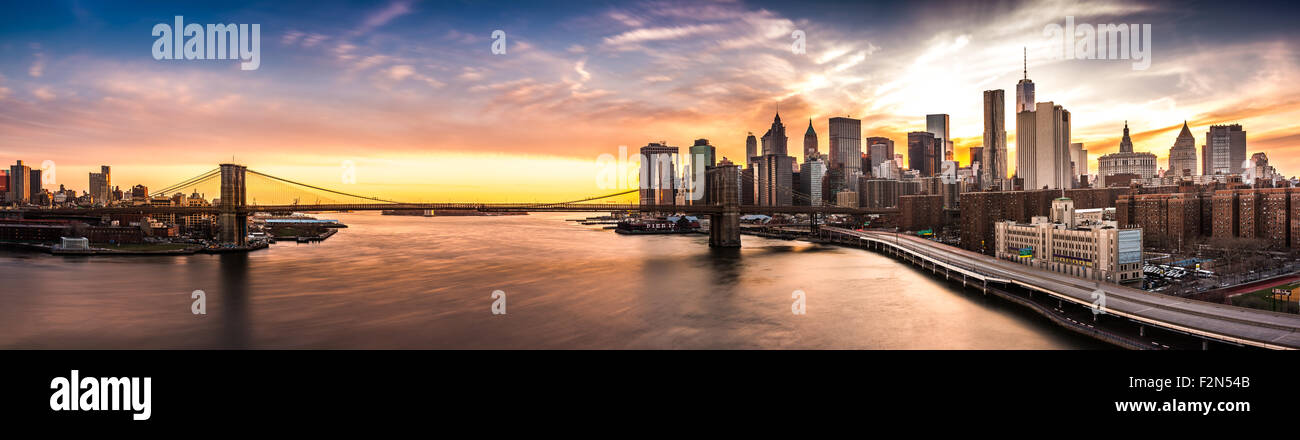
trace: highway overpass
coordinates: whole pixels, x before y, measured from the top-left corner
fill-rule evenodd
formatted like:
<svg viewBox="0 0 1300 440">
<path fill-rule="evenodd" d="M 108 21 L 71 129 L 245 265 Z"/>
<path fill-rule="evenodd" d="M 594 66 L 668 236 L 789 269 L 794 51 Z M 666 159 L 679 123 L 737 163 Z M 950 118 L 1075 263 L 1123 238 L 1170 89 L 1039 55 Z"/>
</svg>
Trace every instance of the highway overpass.
<svg viewBox="0 0 1300 440">
<path fill-rule="evenodd" d="M 1009 286 L 1014 285 L 1050 295 L 1062 301 L 1092 307 L 1095 302 L 1093 292 L 1099 289 L 1105 293 L 1104 306 L 1099 308 L 1107 314 L 1126 318 L 1135 322 L 1232 344 L 1274 349 L 1300 349 L 1300 316 L 1186 299 L 1153 293 L 1118 285 L 1098 282 L 1034 268 L 904 234 L 880 231 L 861 231 L 832 227 L 822 227 L 820 234 L 825 238 L 837 240 L 858 240 L 869 247 L 898 253 L 951 277 L 962 277 L 969 283 Z"/>
</svg>

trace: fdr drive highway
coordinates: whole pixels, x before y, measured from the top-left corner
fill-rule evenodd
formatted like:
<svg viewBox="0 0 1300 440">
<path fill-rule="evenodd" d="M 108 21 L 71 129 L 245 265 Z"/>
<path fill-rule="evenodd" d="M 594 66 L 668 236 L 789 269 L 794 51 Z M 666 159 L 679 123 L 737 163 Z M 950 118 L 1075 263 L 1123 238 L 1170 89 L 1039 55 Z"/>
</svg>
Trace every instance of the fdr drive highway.
<svg viewBox="0 0 1300 440">
<path fill-rule="evenodd" d="M 1142 325 L 1152 326 L 1228 344 L 1273 349 L 1300 349 L 1300 316 L 1185 299 L 1148 292 L 1128 287 L 1065 275 L 1007 261 L 912 236 L 881 231 L 860 231 L 831 227 L 821 227 L 822 237 L 839 241 L 856 240 L 870 248 L 900 254 L 919 264 L 951 278 L 960 277 L 967 283 L 982 285 L 1019 286 L 1032 291 L 1043 292 L 1061 301 L 1091 307 L 1095 305 L 1107 314 L 1126 318 Z M 1094 294 L 1099 288 L 1105 296 Z"/>
</svg>

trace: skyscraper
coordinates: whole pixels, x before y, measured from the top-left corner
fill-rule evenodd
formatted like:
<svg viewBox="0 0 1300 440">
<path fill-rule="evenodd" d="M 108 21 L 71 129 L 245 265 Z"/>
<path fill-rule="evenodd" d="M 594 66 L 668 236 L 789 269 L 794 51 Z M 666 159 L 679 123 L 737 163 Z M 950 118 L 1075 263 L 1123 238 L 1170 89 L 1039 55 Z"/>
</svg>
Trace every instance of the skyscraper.
<svg viewBox="0 0 1300 440">
<path fill-rule="evenodd" d="M 1073 186 L 1070 178 L 1071 160 L 1069 151 L 1071 122 L 1069 112 L 1062 107 L 1051 102 L 1040 102 L 1035 110 L 1017 113 L 1017 176 L 1024 180 L 1024 189 L 1068 189 Z"/>
<path fill-rule="evenodd" d="M 1007 178 L 1007 149 L 1005 125 L 1005 114 L 1004 91 L 1000 89 L 984 91 L 984 120 L 983 151 L 981 157 L 981 187 L 986 188 L 992 187 L 1000 181 Z"/>
<path fill-rule="evenodd" d="M 870 146 L 877 145 L 885 145 L 884 160 L 891 160 L 894 156 L 894 141 L 886 137 L 874 136 L 872 137 L 867 137 L 864 144 L 868 149 L 868 154 L 870 154 Z M 879 163 L 883 162 L 883 160 L 876 160 L 874 157 L 872 160 L 873 166 Z"/>
<path fill-rule="evenodd" d="M 950 134 L 950 117 L 946 114 L 932 114 L 926 116 L 927 131 L 932 133 L 943 149 L 942 160 L 953 160 L 953 143 Z"/>
<path fill-rule="evenodd" d="M 29 201 L 36 203 L 43 189 L 42 186 L 42 170 L 38 168 L 30 169 L 29 188 Z"/>
<path fill-rule="evenodd" d="M 1027 76 L 1027 47 L 1026 49 L 1024 63 L 1024 78 L 1018 82 L 1016 90 L 1016 112 L 1035 111 L 1035 97 L 1034 84 Z"/>
<path fill-rule="evenodd" d="M 788 154 L 787 146 L 788 140 L 784 126 L 779 117 L 779 113 L 777 113 L 771 126 L 767 132 L 762 137 L 762 155 L 779 155 L 784 156 Z"/>
<path fill-rule="evenodd" d="M 878 167 L 882 164 L 893 160 L 893 141 L 889 139 L 881 137 L 870 137 L 866 139 L 868 155 L 873 168 Z M 875 174 L 875 170 L 867 170 L 871 174 Z"/>
<path fill-rule="evenodd" d="M 31 168 L 23 164 L 22 160 L 18 160 L 16 164 L 11 166 L 9 172 L 9 181 L 8 201 L 17 204 L 25 203 L 30 200 L 31 186 L 30 178 L 31 176 Z"/>
<path fill-rule="evenodd" d="M 818 155 L 817 136 L 810 119 L 809 124 L 804 137 L 804 153 L 803 160 L 806 162 L 812 159 Z"/>
<path fill-rule="evenodd" d="M 1070 143 L 1070 153 L 1071 161 L 1073 165 L 1072 178 L 1075 182 L 1081 182 L 1081 176 L 1088 175 L 1088 168 L 1087 149 L 1085 149 L 1083 143 Z"/>
<path fill-rule="evenodd" d="M 793 190 L 794 186 L 793 177 L 794 158 L 787 155 L 768 154 L 761 157 L 759 168 L 758 204 L 762 206 L 791 206 L 793 202 Z"/>
<path fill-rule="evenodd" d="M 688 191 L 686 199 L 688 204 L 709 203 L 704 197 L 707 193 L 707 171 L 716 165 L 716 148 L 709 144 L 708 139 L 696 139 L 694 143 L 689 149 L 687 177 L 688 181 L 686 188 Z"/>
<path fill-rule="evenodd" d="M 801 181 L 799 186 L 805 190 L 809 200 L 797 204 L 806 204 L 810 206 L 821 206 L 823 203 L 823 196 L 822 191 L 823 187 L 822 180 L 825 173 L 825 164 L 820 158 L 805 161 L 801 166 L 799 175 Z"/>
<path fill-rule="evenodd" d="M 678 160 L 678 148 L 661 143 L 649 143 L 640 149 L 641 158 L 640 181 L 640 205 L 671 205 L 676 203 L 676 164 Z"/>
<path fill-rule="evenodd" d="M 845 117 L 834 117 L 829 119 L 829 140 L 830 160 L 827 168 L 838 168 L 843 170 L 842 178 L 844 182 L 835 182 L 837 187 L 850 190 L 856 189 L 855 173 L 860 173 L 862 147 L 861 126 L 861 120 Z"/>
<path fill-rule="evenodd" d="M 1193 176 L 1197 174 L 1197 154 L 1194 137 L 1185 121 L 1182 129 L 1170 150 L 1168 158 L 1169 163 L 1168 172 L 1174 176 Z"/>
<path fill-rule="evenodd" d="M 1205 161 L 1203 169 L 1205 175 L 1222 174 L 1237 174 L 1242 172 L 1242 164 L 1246 158 L 1246 133 L 1238 123 L 1231 125 L 1213 125 L 1207 132 L 1202 156 Z"/>
<path fill-rule="evenodd" d="M 753 133 L 751 131 L 746 138 L 746 162 L 752 169 L 756 157 L 759 156 L 757 140 Z"/>
<path fill-rule="evenodd" d="M 942 169 L 943 153 L 943 148 L 934 134 L 927 131 L 908 133 L 908 154 L 909 168 L 918 171 L 922 177 L 933 177 Z"/>
</svg>

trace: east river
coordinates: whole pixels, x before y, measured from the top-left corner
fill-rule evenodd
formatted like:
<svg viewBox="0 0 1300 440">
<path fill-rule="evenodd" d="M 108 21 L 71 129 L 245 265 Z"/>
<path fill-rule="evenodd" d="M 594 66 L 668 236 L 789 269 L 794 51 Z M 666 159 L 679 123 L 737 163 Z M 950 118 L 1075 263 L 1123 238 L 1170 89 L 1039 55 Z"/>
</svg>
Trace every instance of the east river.
<svg viewBox="0 0 1300 440">
<path fill-rule="evenodd" d="M 17 250 L 0 250 L 0 348 L 464 348 L 663 349 L 749 348 L 864 349 L 1027 349 L 1104 348 L 1101 344 L 1069 332 L 1019 306 L 956 288 L 902 263 L 865 250 L 744 236 L 741 250 L 711 250 L 704 235 L 625 236 L 564 220 L 591 214 L 556 213 L 495 217 L 408 217 L 361 213 L 319 214 L 350 226 L 322 243 L 281 243 L 247 254 L 168 256 L 65 257 Z M 195 290 L 204 292 L 206 314 L 193 314 Z M 792 314 L 795 290 L 803 292 L 806 314 Z M 504 314 L 492 314 L 493 303 L 504 297 Z"/>
</svg>

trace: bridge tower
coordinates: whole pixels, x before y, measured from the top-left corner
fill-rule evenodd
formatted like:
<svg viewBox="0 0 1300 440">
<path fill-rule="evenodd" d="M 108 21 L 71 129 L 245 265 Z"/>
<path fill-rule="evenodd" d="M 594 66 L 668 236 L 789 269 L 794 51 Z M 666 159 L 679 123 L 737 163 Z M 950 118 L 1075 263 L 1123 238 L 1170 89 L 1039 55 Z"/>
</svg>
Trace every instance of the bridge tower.
<svg viewBox="0 0 1300 440">
<path fill-rule="evenodd" d="M 218 224 L 220 229 L 219 238 L 220 243 L 241 246 L 247 245 L 247 233 L 246 189 L 245 182 L 246 166 L 234 164 L 220 164 L 220 199 Z"/>
<path fill-rule="evenodd" d="M 722 208 L 721 213 L 711 214 L 710 221 L 710 238 L 709 243 L 711 247 L 737 248 L 741 247 L 739 220 L 740 184 L 739 168 L 735 165 L 730 163 L 716 166 L 709 170 L 707 190 L 709 194 L 709 199 Z"/>
</svg>

